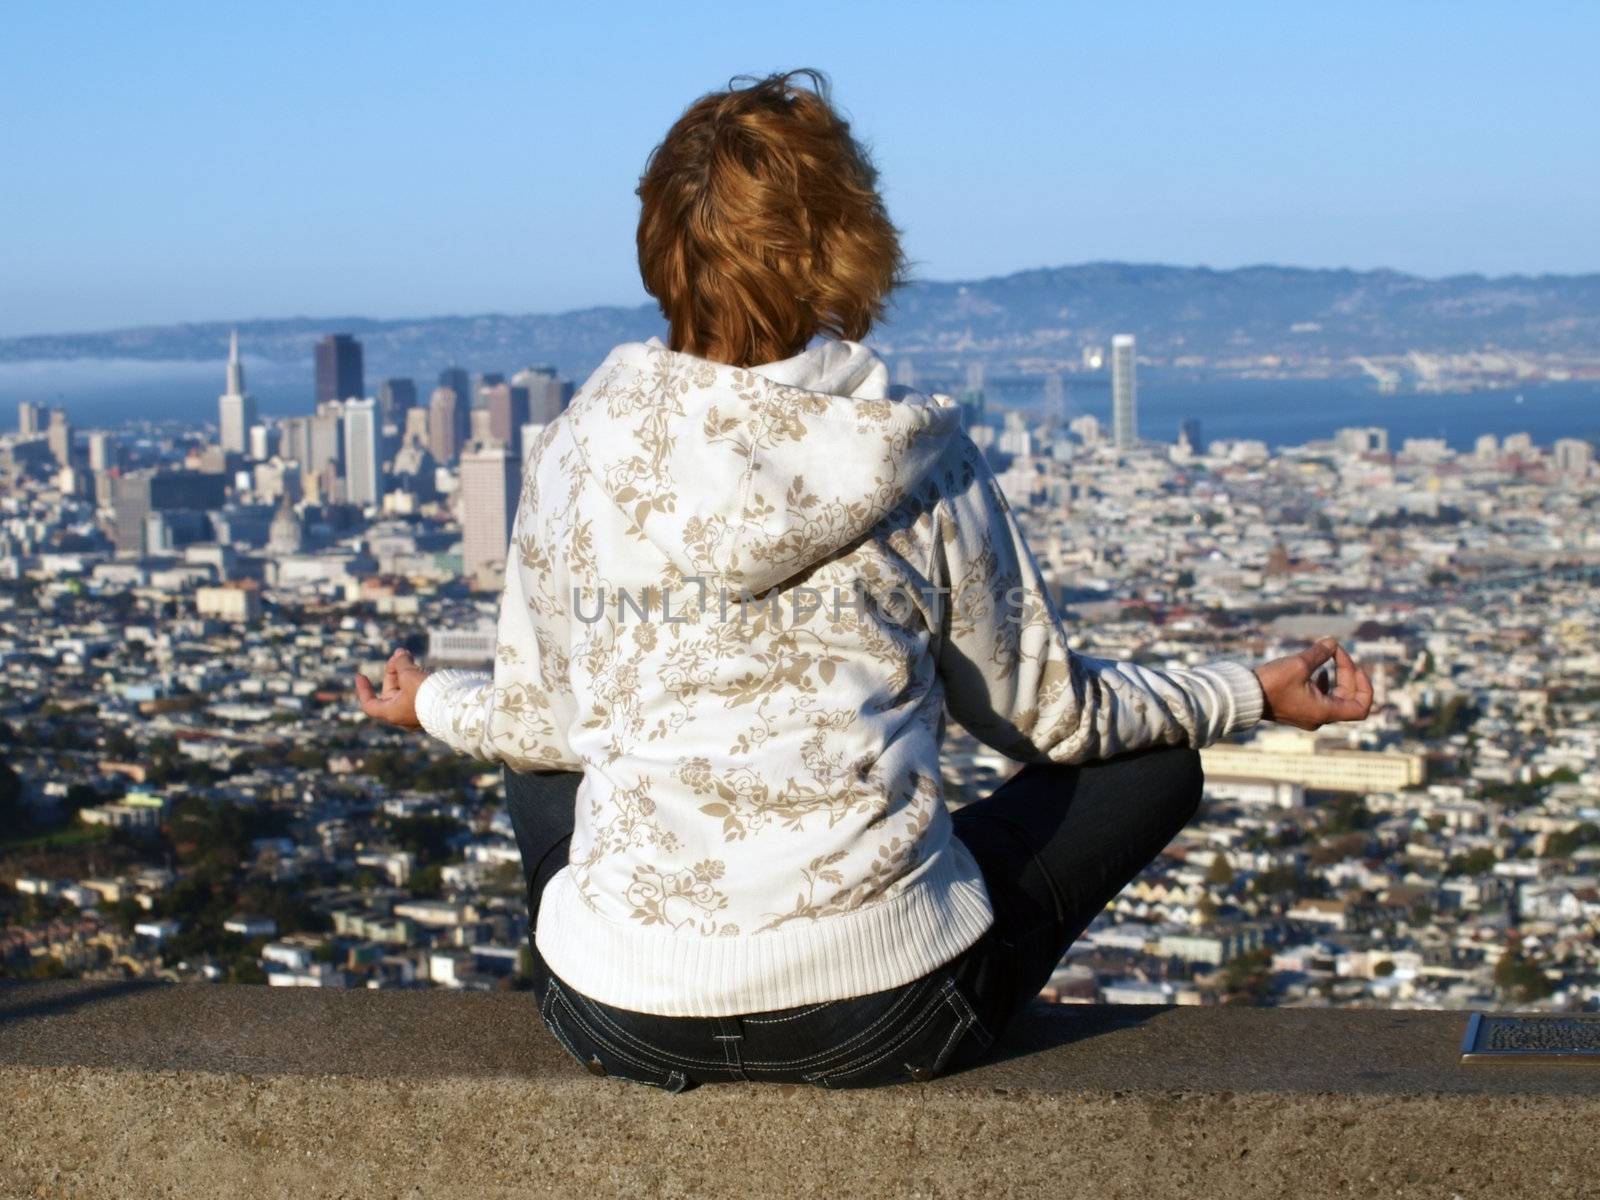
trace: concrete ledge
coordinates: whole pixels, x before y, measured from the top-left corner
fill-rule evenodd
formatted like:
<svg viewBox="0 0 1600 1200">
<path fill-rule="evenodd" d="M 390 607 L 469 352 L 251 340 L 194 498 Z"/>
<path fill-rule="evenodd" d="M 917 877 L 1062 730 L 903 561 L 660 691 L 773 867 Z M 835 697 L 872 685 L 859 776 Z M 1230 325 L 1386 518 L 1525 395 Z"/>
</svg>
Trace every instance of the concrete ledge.
<svg viewBox="0 0 1600 1200">
<path fill-rule="evenodd" d="M 57 982 L 0 987 L 0 1196 L 479 1197 L 695 1196 L 847 1196 L 1302 1197 L 1578 1198 L 1600 1195 L 1600 1068 L 1459 1065 L 1465 1015 L 1422 1012 L 1108 1007 L 1033 1009 L 997 1050 L 997 1062 L 934 1083 L 855 1092 L 777 1085 L 709 1085 L 678 1096 L 587 1075 L 544 1032 L 529 994 L 356 991 Z"/>
</svg>

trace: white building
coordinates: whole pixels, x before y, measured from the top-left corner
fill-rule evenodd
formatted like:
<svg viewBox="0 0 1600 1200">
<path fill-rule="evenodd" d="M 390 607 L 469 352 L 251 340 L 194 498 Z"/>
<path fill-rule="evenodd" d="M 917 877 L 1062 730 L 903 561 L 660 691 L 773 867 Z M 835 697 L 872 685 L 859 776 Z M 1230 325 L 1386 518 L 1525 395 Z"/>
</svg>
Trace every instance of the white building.
<svg viewBox="0 0 1600 1200">
<path fill-rule="evenodd" d="M 247 440 L 250 430 L 256 423 L 255 401 L 245 391 L 242 363 L 239 357 L 237 332 L 233 331 L 230 341 L 230 350 L 227 368 L 227 390 L 219 399 L 220 446 L 225 453 L 245 454 L 247 450 Z"/>
<path fill-rule="evenodd" d="M 346 489 L 346 499 L 351 504 L 367 507 L 380 505 L 383 494 L 381 463 L 381 420 L 375 398 L 346 400 L 343 407 Z"/>
<path fill-rule="evenodd" d="M 1134 336 L 1130 334 L 1118 334 L 1112 338 L 1112 389 L 1114 444 L 1118 450 L 1134 448 L 1138 443 L 1135 365 L 1136 353 Z"/>
<path fill-rule="evenodd" d="M 477 443 L 462 454 L 460 470 L 460 517 L 463 533 L 463 574 L 486 581 L 498 577 L 504 568 L 519 491 L 519 463 L 509 448 L 496 442 Z"/>
</svg>

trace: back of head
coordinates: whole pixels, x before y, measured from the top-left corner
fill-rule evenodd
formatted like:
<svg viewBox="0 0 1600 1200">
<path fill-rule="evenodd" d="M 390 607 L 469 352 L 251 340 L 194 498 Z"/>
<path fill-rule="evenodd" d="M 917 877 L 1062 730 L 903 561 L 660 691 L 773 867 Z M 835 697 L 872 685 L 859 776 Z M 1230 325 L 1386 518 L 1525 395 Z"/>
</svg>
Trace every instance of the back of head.
<svg viewBox="0 0 1600 1200">
<path fill-rule="evenodd" d="M 876 190 L 876 170 L 828 98 L 826 78 L 814 70 L 800 70 L 766 77 L 703 96 L 684 112 L 649 158 L 638 191 L 642 204 L 637 239 L 641 276 L 670 323 L 670 348 L 738 366 L 767 363 L 798 354 L 819 332 L 860 341 L 880 316 L 887 296 L 902 280 L 904 264 L 897 233 Z"/>
</svg>

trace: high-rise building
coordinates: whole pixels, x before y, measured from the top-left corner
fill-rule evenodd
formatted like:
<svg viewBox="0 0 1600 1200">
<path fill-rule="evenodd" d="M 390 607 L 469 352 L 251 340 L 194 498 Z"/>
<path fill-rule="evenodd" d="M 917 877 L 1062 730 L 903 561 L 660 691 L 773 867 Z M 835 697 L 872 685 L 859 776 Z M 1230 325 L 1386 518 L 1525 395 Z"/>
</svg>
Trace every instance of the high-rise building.
<svg viewBox="0 0 1600 1200">
<path fill-rule="evenodd" d="M 49 423 L 46 431 L 50 451 L 60 466 L 65 467 L 70 465 L 73 442 L 73 429 L 65 409 L 55 408 L 50 411 Z"/>
<path fill-rule="evenodd" d="M 1136 382 L 1135 375 L 1136 355 L 1134 335 L 1119 334 L 1113 336 L 1111 354 L 1113 427 L 1113 441 L 1116 448 L 1121 450 L 1134 448 L 1138 442 Z"/>
<path fill-rule="evenodd" d="M 281 427 L 278 453 L 281 458 L 297 463 L 304 469 L 309 470 L 311 417 L 293 417 L 283 421 Z"/>
<path fill-rule="evenodd" d="M 159 471 L 147 469 L 125 473 L 117 479 L 113 499 L 114 523 L 113 540 L 118 551 L 144 554 L 164 547 L 156 543 L 156 531 L 161 525 L 149 518 L 169 517 L 174 526 L 203 527 L 205 512 L 222 507 L 227 479 L 222 475 L 188 471 Z"/>
<path fill-rule="evenodd" d="M 455 389 L 442 384 L 433 391 L 429 405 L 429 450 L 435 460 L 442 465 L 454 462 L 459 455 L 462 442 L 460 413 L 463 403 Z"/>
<path fill-rule="evenodd" d="M 1063 377 L 1059 371 L 1053 371 L 1045 376 L 1043 392 L 1044 419 L 1055 423 L 1059 429 L 1065 429 L 1071 417 L 1066 386 Z"/>
<path fill-rule="evenodd" d="M 498 442 L 474 443 L 462 454 L 460 472 L 461 519 L 463 534 L 463 573 L 469 577 L 487 583 L 504 571 L 518 496 L 520 478 L 518 461 L 508 446 Z"/>
<path fill-rule="evenodd" d="M 88 436 L 88 450 L 90 471 L 101 472 L 118 465 L 120 450 L 118 443 L 110 433 L 103 431 L 93 431 Z"/>
<path fill-rule="evenodd" d="M 1576 438 L 1562 438 L 1555 441 L 1552 448 L 1552 456 L 1555 469 L 1559 474 L 1580 479 L 1587 477 L 1594 458 L 1594 448 L 1586 441 Z"/>
<path fill-rule="evenodd" d="M 346 492 L 346 502 L 365 507 L 380 504 L 383 492 L 381 464 L 380 418 L 377 399 L 351 399 L 345 402 L 343 418 L 344 431 Z"/>
<path fill-rule="evenodd" d="M 405 414 L 401 440 L 403 446 L 417 445 L 426 447 L 429 443 L 429 426 L 430 408 L 417 406 L 407 410 Z"/>
<path fill-rule="evenodd" d="M 570 384 L 560 379 L 554 366 L 531 366 L 513 375 L 511 383 L 526 390 L 528 398 L 526 422 L 546 424 L 554 420 L 565 407 L 571 393 Z"/>
<path fill-rule="evenodd" d="M 236 330 L 231 334 L 229 356 L 226 372 L 226 391 L 219 398 L 219 442 L 224 453 L 245 454 L 248 448 L 248 431 L 256 422 L 255 401 L 246 393 L 243 369 L 239 354 L 237 334 Z"/>
<path fill-rule="evenodd" d="M 316 413 L 310 418 L 307 456 L 302 462 L 306 475 L 318 475 L 331 466 L 335 474 L 343 474 L 343 426 L 344 404 L 339 401 L 327 401 L 318 405 Z"/>
<path fill-rule="evenodd" d="M 521 427 L 529 418 L 529 389 L 520 385 L 501 382 L 484 387 L 480 394 L 484 402 L 484 409 L 488 413 L 489 435 L 515 449 Z"/>
<path fill-rule="evenodd" d="M 259 462 L 265 461 L 271 457 L 270 442 L 270 428 L 264 424 L 258 423 L 250 426 L 248 433 L 248 456 L 251 460 Z"/>
<path fill-rule="evenodd" d="M 45 419 L 43 406 L 26 401 L 21 401 L 18 406 L 18 429 L 20 434 L 25 437 L 37 435 L 43 431 L 43 423 Z"/>
<path fill-rule="evenodd" d="M 379 391 L 380 413 L 383 421 L 399 424 L 405 420 L 405 414 L 416 406 L 417 396 L 415 382 L 409 378 L 388 378 L 381 383 Z"/>
<path fill-rule="evenodd" d="M 1186 443 L 1192 453 L 1202 456 L 1205 452 L 1206 446 L 1203 438 L 1201 422 L 1198 418 L 1187 418 L 1180 424 L 1180 439 Z"/>
<path fill-rule="evenodd" d="M 327 401 L 365 396 L 362 347 L 354 337 L 344 334 L 329 334 L 316 344 L 315 351 L 316 400 L 319 405 Z"/>
</svg>

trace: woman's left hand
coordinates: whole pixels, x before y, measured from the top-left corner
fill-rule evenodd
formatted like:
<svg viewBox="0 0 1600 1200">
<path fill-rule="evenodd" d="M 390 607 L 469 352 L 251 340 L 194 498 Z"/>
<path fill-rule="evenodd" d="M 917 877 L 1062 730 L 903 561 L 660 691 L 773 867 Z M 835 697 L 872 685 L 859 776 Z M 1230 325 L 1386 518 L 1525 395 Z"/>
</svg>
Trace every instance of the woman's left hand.
<svg viewBox="0 0 1600 1200">
<path fill-rule="evenodd" d="M 355 678 L 355 688 L 360 708 L 366 715 L 404 729 L 420 729 L 421 725 L 417 717 L 415 704 L 417 691 L 428 673 L 417 665 L 408 651 L 399 648 L 386 663 L 382 692 L 377 691 L 366 676 L 358 672 Z"/>
</svg>

